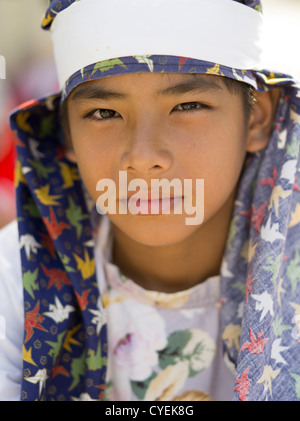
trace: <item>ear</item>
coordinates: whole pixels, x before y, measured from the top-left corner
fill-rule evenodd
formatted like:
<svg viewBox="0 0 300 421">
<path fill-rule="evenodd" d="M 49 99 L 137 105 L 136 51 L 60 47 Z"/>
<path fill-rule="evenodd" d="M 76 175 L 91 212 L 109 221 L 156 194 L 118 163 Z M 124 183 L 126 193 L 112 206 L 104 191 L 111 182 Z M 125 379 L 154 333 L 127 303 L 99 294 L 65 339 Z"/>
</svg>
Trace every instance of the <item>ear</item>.
<svg viewBox="0 0 300 421">
<path fill-rule="evenodd" d="M 65 154 L 68 160 L 74 163 L 77 163 L 77 161 L 73 146 L 71 136 L 70 131 L 68 128 L 64 128 L 64 134 L 66 145 Z"/>
<path fill-rule="evenodd" d="M 247 152 L 256 152 L 266 147 L 269 141 L 271 134 L 275 116 L 277 105 L 280 95 L 280 89 L 275 89 L 265 92 L 256 92 L 256 101 L 254 104 L 252 112 L 251 112 L 248 124 L 248 135 L 246 148 Z"/>
<path fill-rule="evenodd" d="M 75 153 L 73 147 L 71 146 L 72 147 L 67 147 L 66 150 L 66 154 L 65 154 L 68 160 L 74 163 L 77 163 L 77 161 Z"/>
</svg>

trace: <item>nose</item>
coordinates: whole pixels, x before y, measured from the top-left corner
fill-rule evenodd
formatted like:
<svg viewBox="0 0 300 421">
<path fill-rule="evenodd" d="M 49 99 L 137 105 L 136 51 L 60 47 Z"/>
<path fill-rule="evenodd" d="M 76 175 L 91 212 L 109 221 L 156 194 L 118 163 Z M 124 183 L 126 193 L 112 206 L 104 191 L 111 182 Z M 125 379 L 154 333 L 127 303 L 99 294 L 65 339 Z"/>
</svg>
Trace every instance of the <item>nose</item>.
<svg viewBox="0 0 300 421">
<path fill-rule="evenodd" d="M 128 133 L 126 147 L 121 159 L 121 169 L 134 175 L 145 176 L 157 176 L 162 173 L 167 171 L 172 165 L 173 161 L 173 156 L 167 141 L 167 134 L 162 122 L 158 119 L 148 114 L 131 125 Z"/>
</svg>

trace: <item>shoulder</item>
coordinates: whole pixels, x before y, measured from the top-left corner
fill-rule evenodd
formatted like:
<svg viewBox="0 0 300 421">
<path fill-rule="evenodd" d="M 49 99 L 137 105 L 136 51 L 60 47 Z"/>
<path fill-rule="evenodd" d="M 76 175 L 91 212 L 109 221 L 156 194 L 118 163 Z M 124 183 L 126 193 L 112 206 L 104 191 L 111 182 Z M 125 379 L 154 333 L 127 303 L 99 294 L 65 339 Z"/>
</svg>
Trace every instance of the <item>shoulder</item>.
<svg viewBox="0 0 300 421">
<path fill-rule="evenodd" d="M 18 235 L 18 229 L 17 222 L 15 220 L 0 230 L 0 329 L 0 400 L 19 400 L 22 366 L 22 347 L 24 331 L 24 324 L 22 274 Z"/>
</svg>

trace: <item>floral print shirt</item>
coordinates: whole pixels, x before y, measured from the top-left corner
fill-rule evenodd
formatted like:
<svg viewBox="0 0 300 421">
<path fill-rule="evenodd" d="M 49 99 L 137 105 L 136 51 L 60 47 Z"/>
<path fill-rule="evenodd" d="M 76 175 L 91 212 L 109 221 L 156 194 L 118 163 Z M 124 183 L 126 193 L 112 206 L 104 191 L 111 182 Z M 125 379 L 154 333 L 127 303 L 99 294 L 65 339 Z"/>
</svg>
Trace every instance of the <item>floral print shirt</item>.
<svg viewBox="0 0 300 421">
<path fill-rule="evenodd" d="M 221 347 L 219 277 L 211 277 L 204 282 L 184 291 L 169 293 L 145 290 L 127 277 L 123 276 L 118 267 L 110 262 L 112 239 L 108 219 L 105 217 L 101 225 L 96 252 L 98 263 L 97 267 L 99 286 L 102 294 L 108 328 L 108 364 L 105 400 L 144 400 L 148 401 L 185 400 L 193 401 L 212 400 L 232 400 L 234 384 L 234 375 L 223 359 Z"/>
</svg>

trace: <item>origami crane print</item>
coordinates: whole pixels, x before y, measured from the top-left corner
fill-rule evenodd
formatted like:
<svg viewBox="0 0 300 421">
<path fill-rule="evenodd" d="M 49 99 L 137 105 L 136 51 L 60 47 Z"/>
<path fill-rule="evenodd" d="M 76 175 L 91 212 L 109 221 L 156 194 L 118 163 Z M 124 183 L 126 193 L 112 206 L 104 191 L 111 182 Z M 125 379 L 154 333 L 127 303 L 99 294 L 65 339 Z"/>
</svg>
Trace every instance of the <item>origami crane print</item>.
<svg viewBox="0 0 300 421">
<path fill-rule="evenodd" d="M 277 365 L 278 364 L 281 363 L 281 364 L 286 365 L 287 363 L 282 356 L 281 353 L 289 349 L 289 347 L 283 346 L 281 346 L 281 344 L 282 338 L 278 338 L 276 339 L 275 339 L 272 345 L 271 356 L 271 358 L 275 360 Z"/>
<path fill-rule="evenodd" d="M 272 315 L 274 314 L 273 305 L 273 301 L 271 296 L 268 292 L 264 291 L 263 293 L 259 294 L 252 294 L 252 298 L 256 301 L 256 305 L 255 309 L 258 311 L 261 311 L 260 321 L 262 321 L 269 312 L 271 316 Z"/>
<path fill-rule="evenodd" d="M 40 396 L 43 389 L 45 387 L 46 381 L 48 378 L 47 373 L 47 369 L 46 368 L 38 370 L 35 376 L 30 377 L 26 377 L 25 380 L 35 384 L 39 383 L 39 396 Z"/>
<path fill-rule="evenodd" d="M 25 322 L 25 328 L 26 334 L 24 342 L 25 343 L 32 337 L 33 333 L 33 329 L 39 329 L 44 331 L 47 332 L 47 330 L 40 324 L 44 321 L 44 317 L 41 315 L 39 313 L 40 302 L 38 301 L 34 309 L 30 312 L 26 313 Z"/>
<path fill-rule="evenodd" d="M 62 289 L 64 285 L 71 285 L 71 282 L 68 277 L 66 272 L 60 269 L 52 268 L 54 269 L 47 269 L 42 263 L 41 266 L 45 274 L 49 279 L 48 284 L 48 289 L 54 286 L 58 289 L 56 290 L 60 290 Z"/>
<path fill-rule="evenodd" d="M 262 353 L 265 345 L 268 341 L 269 340 L 268 338 L 262 339 L 264 335 L 263 334 L 261 330 L 257 335 L 256 339 L 255 336 L 251 328 L 250 329 L 250 342 L 246 342 L 242 345 L 241 350 L 242 351 L 247 349 L 250 353 L 258 354 Z"/>
<path fill-rule="evenodd" d="M 250 385 L 250 381 L 248 377 L 249 372 L 250 368 L 248 367 L 242 374 L 239 378 L 237 376 L 236 380 L 237 386 L 233 389 L 238 392 L 239 392 L 239 399 L 242 401 L 247 401 L 247 396 L 249 393 Z"/>
<path fill-rule="evenodd" d="M 74 311 L 76 311 L 74 307 L 69 305 L 63 306 L 57 296 L 55 296 L 55 304 L 49 304 L 49 310 L 48 312 L 44 312 L 43 314 L 51 318 L 57 323 L 63 322 L 65 320 L 69 318 L 69 314 Z"/>
<path fill-rule="evenodd" d="M 48 184 L 39 189 L 35 189 L 34 192 L 39 200 L 43 205 L 49 205 L 47 206 L 55 205 L 59 205 L 59 202 L 57 202 L 57 199 L 59 199 L 62 197 L 59 195 L 50 195 L 50 185 Z"/>
<path fill-rule="evenodd" d="M 39 244 L 31 234 L 25 234 L 20 237 L 20 244 L 19 242 L 20 251 L 24 246 L 26 256 L 29 261 L 30 257 L 31 253 L 32 253 L 36 254 L 38 248 L 41 248 L 41 244 Z"/>
<path fill-rule="evenodd" d="M 57 220 L 54 212 L 52 208 L 50 208 L 50 221 L 48 217 L 43 217 L 43 220 L 47 228 L 52 239 L 57 239 L 61 234 L 64 229 L 67 229 L 71 226 L 64 222 L 57 222 Z"/>
<path fill-rule="evenodd" d="M 274 205 L 276 216 L 277 217 L 278 217 L 279 201 L 279 199 L 284 199 L 288 197 L 292 192 L 292 190 L 284 190 L 281 186 L 277 186 L 273 188 L 272 194 L 270 199 L 270 203 L 268 209 L 270 210 Z"/>
<path fill-rule="evenodd" d="M 266 365 L 264 368 L 264 369 L 263 373 L 261 377 L 257 382 L 258 383 L 264 383 L 264 385 L 265 391 L 269 390 L 271 397 L 272 395 L 272 380 L 276 379 L 281 370 L 279 369 L 275 370 L 274 371 L 270 365 Z"/>
</svg>

